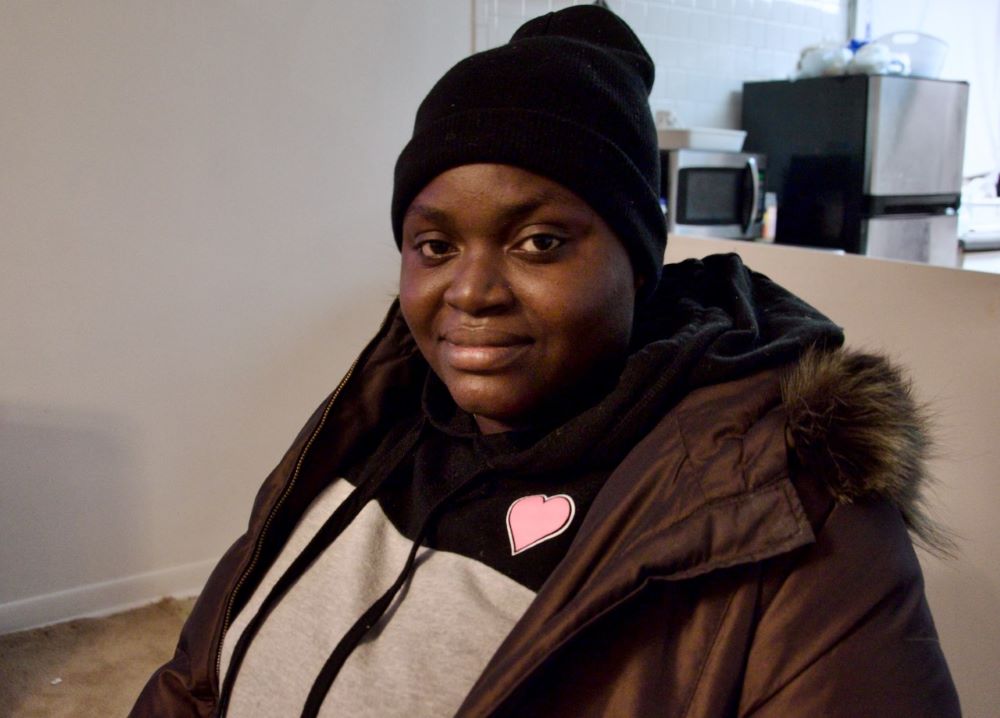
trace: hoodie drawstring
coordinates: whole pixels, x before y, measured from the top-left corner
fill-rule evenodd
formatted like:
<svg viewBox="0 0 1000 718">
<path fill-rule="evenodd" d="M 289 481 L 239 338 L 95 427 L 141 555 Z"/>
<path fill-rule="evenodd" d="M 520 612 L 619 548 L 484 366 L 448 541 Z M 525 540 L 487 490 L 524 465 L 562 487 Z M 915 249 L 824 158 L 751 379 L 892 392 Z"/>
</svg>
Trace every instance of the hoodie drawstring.
<svg viewBox="0 0 1000 718">
<path fill-rule="evenodd" d="M 235 646 L 220 692 L 217 715 L 221 718 L 225 716 L 235 681 L 250 644 L 267 618 L 286 593 L 356 517 L 392 474 L 396 468 L 415 447 L 426 424 L 422 420 L 418 426 L 409 430 L 389 451 L 385 461 L 379 463 L 367 477 L 362 476 L 356 487 L 327 520 L 277 581 L 262 603 L 255 616 L 250 620 Z"/>
<path fill-rule="evenodd" d="M 301 718 L 315 718 L 329 690 L 345 662 L 370 629 L 376 624 L 391 604 L 394 598 L 410 578 L 414 570 L 417 553 L 428 531 L 445 507 L 467 489 L 475 481 L 482 478 L 482 473 L 475 472 L 434 505 L 424 519 L 413 541 L 409 554 L 402 570 L 396 579 L 386 592 L 370 606 L 341 639 L 327 660 L 314 682 L 301 713 Z"/>
</svg>

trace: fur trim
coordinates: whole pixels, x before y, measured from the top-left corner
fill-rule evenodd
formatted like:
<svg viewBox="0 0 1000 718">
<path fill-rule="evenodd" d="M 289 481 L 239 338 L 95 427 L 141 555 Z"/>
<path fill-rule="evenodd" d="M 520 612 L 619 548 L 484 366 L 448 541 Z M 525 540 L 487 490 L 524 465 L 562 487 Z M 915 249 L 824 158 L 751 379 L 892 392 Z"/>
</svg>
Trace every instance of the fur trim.
<svg viewBox="0 0 1000 718">
<path fill-rule="evenodd" d="M 822 478 L 837 502 L 848 503 L 862 498 L 881 497 L 897 505 L 919 545 L 939 555 L 952 555 L 955 546 L 947 534 L 926 513 L 923 491 L 929 480 L 925 465 L 931 449 L 928 412 L 912 396 L 910 383 L 899 369 L 881 356 L 846 350 L 824 351 L 811 348 L 782 378 L 782 398 L 788 412 L 788 435 L 797 459 L 803 467 Z"/>
</svg>

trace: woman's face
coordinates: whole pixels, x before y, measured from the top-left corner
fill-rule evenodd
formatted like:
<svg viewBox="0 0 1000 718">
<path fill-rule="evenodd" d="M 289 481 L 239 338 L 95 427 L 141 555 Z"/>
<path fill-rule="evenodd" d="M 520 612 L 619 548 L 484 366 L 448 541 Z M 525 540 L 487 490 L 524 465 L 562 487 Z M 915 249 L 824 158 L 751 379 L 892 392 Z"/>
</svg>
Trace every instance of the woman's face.
<svg viewBox="0 0 1000 718">
<path fill-rule="evenodd" d="M 491 433 L 529 426 L 540 413 L 557 410 L 560 403 L 586 390 L 602 370 L 618 365 L 628 349 L 637 285 L 627 252 L 607 225 L 583 200 L 556 182 L 508 165 L 477 164 L 457 167 L 438 175 L 414 200 L 404 216 L 400 289 L 401 311 L 423 355 L 461 409 L 474 414 L 481 431 Z"/>
</svg>

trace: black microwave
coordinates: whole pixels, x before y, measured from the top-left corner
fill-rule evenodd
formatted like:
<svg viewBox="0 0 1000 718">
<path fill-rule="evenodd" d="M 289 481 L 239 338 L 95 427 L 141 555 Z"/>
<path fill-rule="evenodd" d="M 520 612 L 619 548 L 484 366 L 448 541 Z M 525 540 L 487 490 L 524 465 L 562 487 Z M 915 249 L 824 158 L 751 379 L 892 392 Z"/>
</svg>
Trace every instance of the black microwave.
<svg viewBox="0 0 1000 718">
<path fill-rule="evenodd" d="M 764 211 L 764 175 L 766 168 L 766 158 L 762 154 L 690 149 L 661 150 L 661 164 L 662 174 L 661 199 L 666 215 L 668 232 L 672 233 L 740 239 L 760 238 Z"/>
</svg>

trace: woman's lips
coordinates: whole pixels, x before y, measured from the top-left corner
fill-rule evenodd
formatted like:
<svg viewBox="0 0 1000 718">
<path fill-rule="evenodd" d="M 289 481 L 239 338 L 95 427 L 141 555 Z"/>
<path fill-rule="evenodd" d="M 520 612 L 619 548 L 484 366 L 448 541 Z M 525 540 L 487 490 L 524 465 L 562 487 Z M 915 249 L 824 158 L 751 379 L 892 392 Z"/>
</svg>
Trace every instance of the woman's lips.
<svg viewBox="0 0 1000 718">
<path fill-rule="evenodd" d="M 443 359 L 448 366 L 459 371 L 478 372 L 489 372 L 502 370 L 519 359 L 527 350 L 532 342 L 529 337 L 513 333 L 493 330 L 459 328 L 445 332 L 442 336 L 440 345 Z"/>
</svg>

